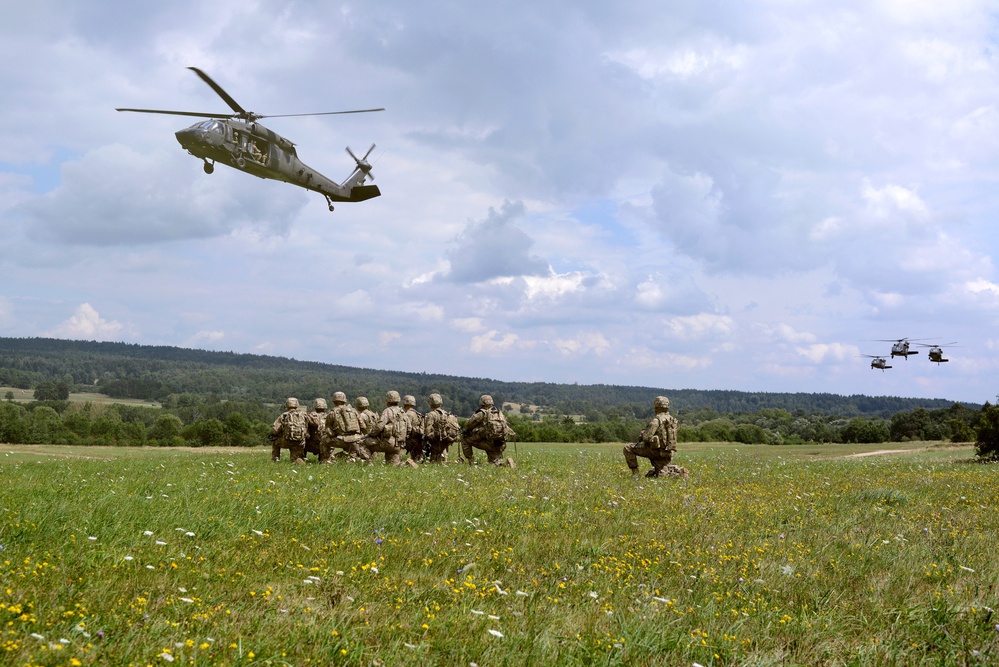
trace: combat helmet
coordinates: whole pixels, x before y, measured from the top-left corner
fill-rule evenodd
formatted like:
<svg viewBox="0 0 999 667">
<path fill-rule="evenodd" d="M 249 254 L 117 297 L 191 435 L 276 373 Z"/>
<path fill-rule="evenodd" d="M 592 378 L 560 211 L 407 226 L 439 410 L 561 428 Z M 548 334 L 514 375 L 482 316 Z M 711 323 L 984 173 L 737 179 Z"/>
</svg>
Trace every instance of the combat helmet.
<svg viewBox="0 0 999 667">
<path fill-rule="evenodd" d="M 442 406 L 442 397 L 438 393 L 434 393 L 429 396 L 428 402 L 431 408 L 437 408 Z"/>
<path fill-rule="evenodd" d="M 479 402 L 479 408 L 487 408 L 491 407 L 495 404 L 491 395 L 481 395 Z"/>
<path fill-rule="evenodd" d="M 345 393 L 340 391 L 336 391 L 332 396 L 333 403 L 346 403 L 347 399 Z"/>
<path fill-rule="evenodd" d="M 662 396 L 657 396 L 654 400 L 654 409 L 664 409 L 668 410 L 670 407 L 670 402 L 668 397 Z"/>
<path fill-rule="evenodd" d="M 400 401 L 400 395 L 398 391 L 391 390 L 386 393 L 386 403 L 391 405 L 394 404 L 398 404 Z"/>
<path fill-rule="evenodd" d="M 299 402 L 297 398 L 293 397 L 288 397 L 285 403 L 285 410 L 295 410 L 299 409 Z"/>
<path fill-rule="evenodd" d="M 415 397 L 411 395 L 407 395 L 403 397 L 402 402 L 403 406 L 406 407 L 410 406 L 414 407 L 417 405 Z"/>
<path fill-rule="evenodd" d="M 362 411 L 369 408 L 369 402 L 367 398 L 363 396 L 360 396 L 355 399 L 355 406 L 357 409 Z"/>
<path fill-rule="evenodd" d="M 323 398 L 316 398 L 313 403 L 314 410 L 318 412 L 319 411 L 323 411 L 327 410 L 328 406 L 326 400 Z"/>
</svg>

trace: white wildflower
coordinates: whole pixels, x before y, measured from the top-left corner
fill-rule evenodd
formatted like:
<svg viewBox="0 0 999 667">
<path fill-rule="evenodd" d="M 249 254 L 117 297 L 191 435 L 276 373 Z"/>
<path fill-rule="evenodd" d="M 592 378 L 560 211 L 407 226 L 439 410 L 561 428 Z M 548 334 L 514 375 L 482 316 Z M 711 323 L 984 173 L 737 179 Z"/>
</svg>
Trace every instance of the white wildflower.
<svg viewBox="0 0 999 667">
<path fill-rule="evenodd" d="M 489 629 L 488 632 L 492 635 L 501 638 L 505 636 L 498 630 Z"/>
</svg>

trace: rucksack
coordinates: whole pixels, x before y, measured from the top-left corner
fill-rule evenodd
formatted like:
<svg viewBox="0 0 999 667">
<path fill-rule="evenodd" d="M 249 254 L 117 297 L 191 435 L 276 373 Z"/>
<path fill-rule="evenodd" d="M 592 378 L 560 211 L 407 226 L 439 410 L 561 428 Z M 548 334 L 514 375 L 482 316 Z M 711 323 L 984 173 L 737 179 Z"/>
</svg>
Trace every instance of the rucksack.
<svg viewBox="0 0 999 667">
<path fill-rule="evenodd" d="M 441 420 L 440 425 L 443 437 L 439 438 L 443 441 L 452 442 L 457 440 L 460 434 L 460 424 L 457 416 L 451 413 L 447 412 L 444 419 Z"/>
<path fill-rule="evenodd" d="M 300 442 L 304 443 L 307 438 L 308 432 L 308 424 L 306 414 L 296 410 L 295 411 L 287 412 L 282 416 L 282 435 L 287 442 Z"/>
<path fill-rule="evenodd" d="M 505 439 L 507 434 L 507 426 L 505 418 L 498 410 L 493 409 L 488 411 L 486 422 L 482 425 L 488 437 L 494 439 Z"/>
<path fill-rule="evenodd" d="M 451 443 L 457 440 L 460 434 L 460 424 L 456 416 L 442 409 L 436 409 L 437 417 L 433 422 L 434 432 L 428 435 L 433 439 L 442 442 L 447 442 Z M 429 422 L 429 413 L 427 416 Z"/>
<path fill-rule="evenodd" d="M 340 432 L 336 434 L 345 436 L 357 434 L 361 432 L 361 428 L 358 413 L 351 407 L 346 405 L 341 407 L 336 408 L 334 412 L 336 416 L 336 425 Z"/>
<path fill-rule="evenodd" d="M 390 415 L 385 431 L 387 435 L 393 438 L 398 446 L 402 446 L 406 442 L 408 434 L 409 422 L 402 409 L 397 406 L 389 407 Z"/>
</svg>

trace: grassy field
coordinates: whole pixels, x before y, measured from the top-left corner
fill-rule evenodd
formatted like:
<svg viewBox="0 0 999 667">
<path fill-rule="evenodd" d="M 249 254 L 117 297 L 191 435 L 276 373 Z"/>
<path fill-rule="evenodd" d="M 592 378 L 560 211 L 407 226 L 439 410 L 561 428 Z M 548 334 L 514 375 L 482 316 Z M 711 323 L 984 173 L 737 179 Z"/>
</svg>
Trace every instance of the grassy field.
<svg viewBox="0 0 999 667">
<path fill-rule="evenodd" d="M 88 392 L 74 392 L 69 395 L 69 401 L 75 403 L 113 404 L 111 403 L 152 407 L 160 407 L 158 402 L 138 399 L 118 398 L 113 398 L 104 394 Z M 7 392 L 12 392 L 14 402 L 26 403 L 35 401 L 33 391 L 9 387 L 0 387 L 0 398 L 6 396 Z"/>
<path fill-rule="evenodd" d="M 138 449 L 0 445 L 0 664 L 21 665 L 329 665 L 910 665 L 995 664 L 999 657 L 999 560 L 999 488 L 995 466 L 970 463 L 974 450 L 908 442 L 904 445 L 787 447 L 697 444 L 681 449 L 676 461 L 692 471 L 689 480 L 630 480 L 618 446 L 520 446 L 516 470 L 453 465 L 413 468 L 271 464 L 265 450 Z"/>
</svg>

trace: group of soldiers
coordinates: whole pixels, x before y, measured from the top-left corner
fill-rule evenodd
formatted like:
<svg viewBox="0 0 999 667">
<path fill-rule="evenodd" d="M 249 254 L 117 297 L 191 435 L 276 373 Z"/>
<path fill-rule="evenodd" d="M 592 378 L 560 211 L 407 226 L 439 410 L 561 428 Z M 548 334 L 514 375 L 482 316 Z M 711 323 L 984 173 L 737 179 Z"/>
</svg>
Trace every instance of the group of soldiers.
<svg viewBox="0 0 999 667">
<path fill-rule="evenodd" d="M 332 395 L 333 409 L 329 410 L 325 398 L 314 399 L 312 412 L 301 411 L 298 398 L 287 398 L 283 414 L 274 422 L 271 433 L 273 461 L 280 461 L 282 448 L 288 448 L 292 463 L 304 462 L 309 453 L 317 454 L 320 463 L 332 462 L 336 457 L 354 461 L 371 462 L 376 453 L 383 453 L 386 463 L 416 467 L 421 462 L 442 463 L 447 461 L 449 448 L 456 442 L 461 441 L 461 460 L 474 465 L 473 447 L 485 451 L 488 464 L 515 467 L 514 459 L 503 457 L 508 439 L 515 435 L 501 410 L 497 409 L 490 394 L 481 396 L 478 411 L 461 427 L 457 417 L 444 409 L 441 395 L 434 393 L 429 396 L 429 412 L 421 415 L 416 409 L 416 400 L 411 394 L 400 398 L 398 391 L 388 391 L 385 398 L 386 406 L 380 415 L 371 410 L 367 397 L 358 397 L 353 407 L 348 403 L 346 395 L 338 391 Z M 657 396 L 653 403 L 655 414 L 643 430 L 638 441 L 624 446 L 623 453 L 633 478 L 640 478 L 638 457 L 648 458 L 652 466 L 645 477 L 687 477 L 690 471 L 671 462 L 677 447 L 678 420 L 669 413 L 670 403 L 666 396 Z"/>
<path fill-rule="evenodd" d="M 398 391 L 387 391 L 385 399 L 386 406 L 380 415 L 371 410 L 367 397 L 358 397 L 352 407 L 343 392 L 336 392 L 330 397 L 334 407 L 330 410 L 325 398 L 314 399 L 312 412 L 302 411 L 297 398 L 287 398 L 284 411 L 275 421 L 271 429 L 272 459 L 279 462 L 282 449 L 288 449 L 292 463 L 304 462 L 309 453 L 317 454 L 320 463 L 328 463 L 338 458 L 354 461 L 371 462 L 377 453 L 383 453 L 386 463 L 416 467 L 421 462 L 442 463 L 447 461 L 449 448 L 461 440 L 461 460 L 474 465 L 474 448 L 486 451 L 488 464 L 515 467 L 513 458 L 503 458 L 508 438 L 515 435 L 502 412 L 496 408 L 491 396 L 485 394 L 480 398 L 478 411 L 462 427 L 457 417 L 443 408 L 443 401 L 439 394 L 431 394 L 428 401 L 430 410 L 424 415 L 416 411 L 416 399 L 410 395 L 400 398 Z"/>
</svg>

